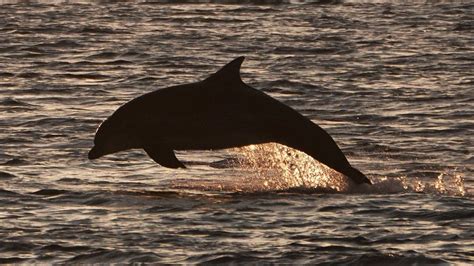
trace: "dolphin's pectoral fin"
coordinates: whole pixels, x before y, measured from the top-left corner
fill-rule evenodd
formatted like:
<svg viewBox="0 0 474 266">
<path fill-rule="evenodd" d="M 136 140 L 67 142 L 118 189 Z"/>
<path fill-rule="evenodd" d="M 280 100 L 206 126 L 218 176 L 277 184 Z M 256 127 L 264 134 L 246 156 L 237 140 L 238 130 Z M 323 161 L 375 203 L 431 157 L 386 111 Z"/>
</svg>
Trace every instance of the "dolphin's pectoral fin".
<svg viewBox="0 0 474 266">
<path fill-rule="evenodd" d="M 185 165 L 178 160 L 173 150 L 169 148 L 159 146 L 151 145 L 149 146 L 145 146 L 144 149 L 148 155 L 150 157 L 157 163 L 165 167 L 177 169 L 175 168 L 186 168 Z"/>
</svg>

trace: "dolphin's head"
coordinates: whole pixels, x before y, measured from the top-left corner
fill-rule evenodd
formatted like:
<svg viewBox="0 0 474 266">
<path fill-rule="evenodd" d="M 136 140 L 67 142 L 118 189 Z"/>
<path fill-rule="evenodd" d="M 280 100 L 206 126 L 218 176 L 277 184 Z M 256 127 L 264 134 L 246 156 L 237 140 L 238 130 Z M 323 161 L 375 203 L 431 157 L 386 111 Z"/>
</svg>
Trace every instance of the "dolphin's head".
<svg viewBox="0 0 474 266">
<path fill-rule="evenodd" d="M 134 147 L 135 139 L 132 133 L 129 128 L 125 125 L 120 120 L 116 119 L 115 120 L 113 116 L 106 119 L 99 127 L 96 132 L 94 140 L 94 145 L 88 154 L 88 159 L 96 159 L 105 155 L 110 154 L 132 148 Z"/>
</svg>

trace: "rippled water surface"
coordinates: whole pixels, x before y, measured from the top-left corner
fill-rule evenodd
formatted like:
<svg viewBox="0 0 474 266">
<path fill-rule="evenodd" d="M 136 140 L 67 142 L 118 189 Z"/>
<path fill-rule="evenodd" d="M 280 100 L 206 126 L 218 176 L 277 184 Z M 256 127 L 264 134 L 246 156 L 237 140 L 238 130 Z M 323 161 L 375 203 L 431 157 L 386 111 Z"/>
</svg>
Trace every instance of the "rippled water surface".
<svg viewBox="0 0 474 266">
<path fill-rule="evenodd" d="M 411 4 L 346 2 L 324 5 L 312 3 L 256 5 L 259 1 L 248 1 L 255 5 L 115 3 L 0 3 L 0 263 L 95 263 L 99 262 L 218 263 L 240 262 L 321 263 L 471 264 L 474 260 L 473 142 L 474 138 L 474 5 L 467 3 Z M 176 153 L 189 169 L 175 170 L 160 167 L 139 150 L 117 153 L 92 162 L 86 158 L 97 126 L 120 105 L 135 97 L 158 88 L 197 81 L 206 77 L 234 58 L 246 55 L 242 70 L 242 80 L 291 106 L 312 119 L 331 134 L 353 164 L 372 179 L 374 186 L 356 187 L 341 176 L 321 166 L 303 154 L 272 144 L 220 151 L 197 151 Z"/>
</svg>

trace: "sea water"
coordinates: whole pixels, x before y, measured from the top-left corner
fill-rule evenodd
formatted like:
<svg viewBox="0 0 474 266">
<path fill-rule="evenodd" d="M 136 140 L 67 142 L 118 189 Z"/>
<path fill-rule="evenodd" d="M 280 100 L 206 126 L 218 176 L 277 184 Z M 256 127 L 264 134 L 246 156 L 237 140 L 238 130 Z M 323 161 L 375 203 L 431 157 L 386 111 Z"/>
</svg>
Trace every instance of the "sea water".
<svg viewBox="0 0 474 266">
<path fill-rule="evenodd" d="M 118 1 L 72 2 L 0 1 L 0 263 L 202 263 L 381 264 L 472 264 L 474 259 L 474 171 L 474 5 L 468 1 L 434 1 L 410 3 L 387 1 L 244 1 L 179 1 L 138 2 Z M 125 151 L 92 161 L 86 159 L 98 125 L 128 100 L 159 88 L 202 80 L 237 56 L 246 56 L 242 69 L 242 78 L 248 84 L 267 93 L 304 114 L 331 134 L 353 165 L 369 176 L 374 186 L 354 186 L 345 177 L 318 163 L 305 154 L 274 143 L 217 151 L 179 151 L 176 156 L 189 168 L 177 170 L 157 166 L 142 150 Z"/>
</svg>

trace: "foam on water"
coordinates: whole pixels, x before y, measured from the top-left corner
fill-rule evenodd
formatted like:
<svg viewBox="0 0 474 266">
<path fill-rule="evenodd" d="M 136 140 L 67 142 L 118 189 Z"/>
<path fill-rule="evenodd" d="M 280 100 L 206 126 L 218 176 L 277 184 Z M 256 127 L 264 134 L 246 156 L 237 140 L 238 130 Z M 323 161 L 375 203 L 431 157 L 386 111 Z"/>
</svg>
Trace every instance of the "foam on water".
<svg viewBox="0 0 474 266">
<path fill-rule="evenodd" d="M 470 196 L 465 186 L 463 174 L 456 171 L 447 169 L 435 178 L 412 176 L 405 176 L 391 177 L 380 175 L 369 175 L 372 185 L 365 184 L 357 185 L 344 175 L 320 163 L 305 153 L 277 143 L 266 143 L 268 144 L 251 145 L 227 150 L 227 154 L 231 159 L 210 163 L 213 168 L 234 169 L 234 175 L 230 178 L 223 177 L 218 179 L 178 179 L 170 182 L 171 188 L 205 192 L 240 192 L 247 193 L 270 192 L 318 193 L 327 194 L 388 194 L 411 193 L 422 193 L 434 195 L 459 196 L 459 197 Z"/>
<path fill-rule="evenodd" d="M 345 176 L 320 163 L 305 153 L 277 143 L 269 143 L 258 145 L 251 145 L 235 149 L 239 156 L 240 166 L 247 170 L 248 174 L 245 178 L 245 190 L 273 191 L 297 189 L 336 193 L 380 193 L 378 194 L 411 192 L 449 195 L 454 196 L 466 196 L 463 176 L 455 171 L 440 173 L 435 180 L 423 178 L 402 176 L 394 178 L 383 176 L 369 176 L 374 185 L 357 185 Z"/>
</svg>

